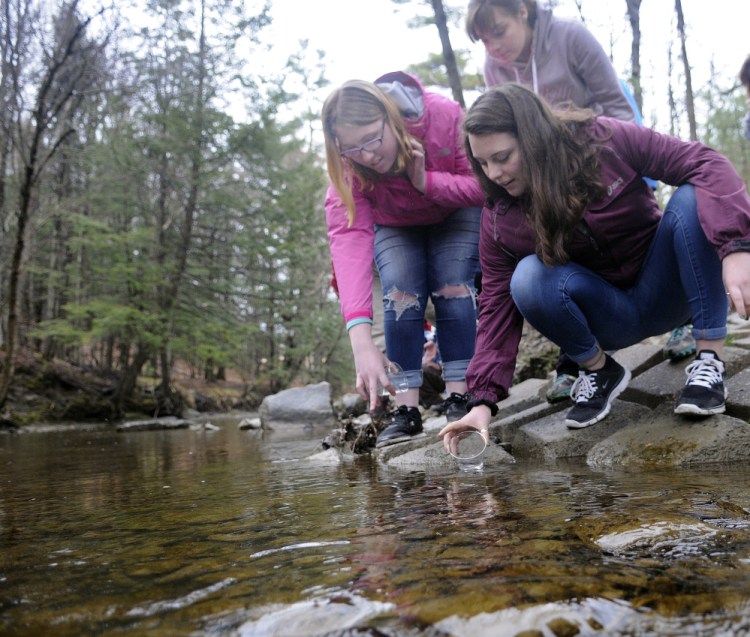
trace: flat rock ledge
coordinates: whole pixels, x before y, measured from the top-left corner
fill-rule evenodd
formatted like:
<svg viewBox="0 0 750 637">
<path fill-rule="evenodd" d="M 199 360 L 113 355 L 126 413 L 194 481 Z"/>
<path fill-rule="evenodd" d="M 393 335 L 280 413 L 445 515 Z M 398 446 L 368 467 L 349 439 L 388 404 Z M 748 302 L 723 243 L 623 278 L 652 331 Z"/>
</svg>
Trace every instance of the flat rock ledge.
<svg viewBox="0 0 750 637">
<path fill-rule="evenodd" d="M 631 370 L 633 377 L 628 387 L 613 404 L 609 416 L 599 423 L 585 429 L 571 430 L 564 425 L 565 414 L 572 404 L 567 401 L 553 405 L 546 402 L 545 393 L 552 379 L 530 379 L 512 387 L 508 398 L 498 404 L 499 411 L 490 425 L 491 442 L 485 457 L 485 466 L 526 461 L 549 463 L 570 460 L 584 461 L 591 466 L 667 467 L 750 461 L 750 322 L 730 316 L 729 331 L 724 357 L 727 368 L 728 396 L 726 414 L 704 418 L 686 418 L 673 414 L 673 405 L 685 382 L 685 369 L 690 359 L 674 363 L 663 360 L 662 349 L 668 335 L 648 340 L 615 353 L 613 358 Z M 380 464 L 405 470 L 456 469 L 456 463 L 443 449 L 437 433 L 446 423 L 445 416 L 427 418 L 424 422 L 425 435 L 371 452 Z M 348 460 L 342 452 L 330 449 L 317 455 L 317 461 L 335 462 Z"/>
<path fill-rule="evenodd" d="M 128 421 L 118 425 L 116 429 L 119 432 L 148 431 L 164 430 L 185 429 L 191 427 L 191 421 L 174 417 L 157 418 L 141 420 Z"/>
</svg>

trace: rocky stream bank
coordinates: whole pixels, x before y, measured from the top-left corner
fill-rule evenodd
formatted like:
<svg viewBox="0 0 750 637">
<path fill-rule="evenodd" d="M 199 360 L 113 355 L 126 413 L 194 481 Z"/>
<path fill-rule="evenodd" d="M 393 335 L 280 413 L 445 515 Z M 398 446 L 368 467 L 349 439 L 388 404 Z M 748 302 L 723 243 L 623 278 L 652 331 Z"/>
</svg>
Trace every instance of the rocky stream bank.
<svg viewBox="0 0 750 637">
<path fill-rule="evenodd" d="M 591 466 L 680 466 L 750 461 L 750 323 L 732 314 L 724 356 L 728 394 L 726 413 L 706 418 L 688 418 L 673 414 L 674 401 L 684 386 L 686 361 L 674 363 L 663 359 L 662 351 L 667 335 L 651 339 L 614 353 L 615 360 L 631 370 L 632 379 L 628 387 L 614 403 L 610 415 L 602 421 L 585 429 L 569 430 L 564 423 L 564 415 L 571 403 L 548 404 L 544 397 L 552 377 L 519 379 L 511 389 L 509 398 L 498 403 L 499 412 L 490 425 L 490 443 L 484 463 L 582 461 Z M 380 449 L 372 449 L 377 422 L 373 425 L 359 398 L 353 395 L 346 396 L 332 407 L 326 384 L 285 391 L 265 398 L 260 409 L 261 426 L 276 429 L 293 426 L 295 421 L 334 425 L 336 421 L 344 424 L 332 429 L 322 442 L 323 449 L 312 460 L 329 463 L 341 463 L 360 453 L 371 453 L 378 462 L 392 467 L 425 470 L 455 467 L 455 461 L 445 453 L 437 433 L 446 423 L 446 418 L 429 411 L 423 413 L 424 435 Z M 300 419 L 297 409 L 305 404 L 311 409 Z"/>
</svg>

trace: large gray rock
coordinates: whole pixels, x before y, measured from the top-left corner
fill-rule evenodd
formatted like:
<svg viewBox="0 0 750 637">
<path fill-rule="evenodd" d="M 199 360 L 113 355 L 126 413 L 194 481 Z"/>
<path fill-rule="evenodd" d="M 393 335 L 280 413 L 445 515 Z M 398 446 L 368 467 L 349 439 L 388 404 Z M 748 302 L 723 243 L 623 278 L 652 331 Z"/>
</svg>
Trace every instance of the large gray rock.
<svg viewBox="0 0 750 637">
<path fill-rule="evenodd" d="M 732 416 L 746 420 L 750 420 L 750 366 L 732 377 L 727 381 L 726 386 L 729 394 L 727 408 L 727 413 Z"/>
<path fill-rule="evenodd" d="M 266 427 L 278 422 L 298 423 L 314 425 L 319 424 L 334 424 L 336 420 L 331 401 L 330 386 L 327 381 L 302 387 L 288 389 L 275 394 L 267 396 L 263 399 L 259 411 L 262 426 Z"/>
<path fill-rule="evenodd" d="M 367 403 L 356 393 L 345 393 L 344 395 L 334 401 L 333 405 L 334 410 L 338 412 L 340 416 L 346 416 L 357 417 L 363 414 L 367 413 Z"/>
<path fill-rule="evenodd" d="M 673 414 L 671 405 L 664 405 L 646 419 L 639 419 L 602 440 L 592 447 L 587 456 L 587 464 L 594 466 L 672 466 L 747 461 L 750 457 L 750 426 L 744 421 L 724 415 L 717 415 L 707 418 L 690 420 Z"/>
<path fill-rule="evenodd" d="M 521 458 L 534 458 L 549 461 L 566 458 L 585 457 L 593 446 L 622 429 L 643 418 L 650 411 L 643 406 L 615 399 L 609 415 L 600 422 L 583 429 L 568 429 L 564 423 L 565 413 L 557 413 L 525 425 L 519 429 L 512 443 L 513 456 Z"/>
</svg>

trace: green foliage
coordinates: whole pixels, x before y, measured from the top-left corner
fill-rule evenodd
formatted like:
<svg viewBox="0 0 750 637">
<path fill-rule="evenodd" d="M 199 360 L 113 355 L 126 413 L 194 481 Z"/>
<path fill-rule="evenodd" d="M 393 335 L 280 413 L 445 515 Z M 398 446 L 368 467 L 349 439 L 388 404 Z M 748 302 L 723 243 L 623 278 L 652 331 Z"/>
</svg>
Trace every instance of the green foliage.
<svg viewBox="0 0 750 637">
<path fill-rule="evenodd" d="M 420 78 L 424 85 L 428 87 L 437 87 L 448 88 L 450 85 L 444 63 L 442 54 L 430 54 L 427 60 L 416 64 L 410 65 L 405 69 Z M 484 88 L 484 79 L 481 73 L 466 73 L 466 67 L 470 60 L 470 53 L 465 50 L 458 50 L 454 52 L 461 77 L 461 83 L 464 91 L 476 91 Z"/>
<path fill-rule="evenodd" d="M 318 141 L 320 105 L 314 97 L 327 85 L 325 56 L 301 43 L 298 52 L 276 76 L 258 65 L 257 35 L 269 24 L 268 6 L 248 14 L 247 5 L 226 0 L 148 0 L 146 26 L 119 31 L 122 49 L 86 50 L 87 87 L 54 122 L 60 131 L 70 131 L 47 161 L 34 184 L 34 222 L 29 228 L 20 308 L 26 345 L 46 354 L 122 369 L 133 360 L 184 362 L 194 370 L 231 368 L 251 384 L 274 390 L 295 384 L 328 380 L 337 390 L 349 387 L 354 376 L 350 349 L 337 302 L 329 287 L 330 267 L 323 200 L 327 182 Z M 741 88 L 710 85 L 699 97 L 699 119 L 705 122 L 701 139 L 727 155 L 750 184 L 750 145 L 740 134 L 745 105 Z M 7 276 L 22 174 L 19 146 L 8 155 L 0 217 L 0 297 Z M 441 54 L 429 54 L 426 60 L 407 68 L 429 86 L 450 86 Z M 429 0 L 392 0 L 413 18 L 412 26 L 435 31 L 435 52 L 441 49 Z M 31 94 L 42 56 L 30 56 L 19 76 L 19 95 Z M 468 74 L 469 51 L 455 51 L 464 91 L 483 87 L 481 74 Z M 451 29 L 463 29 L 464 2 L 443 3 Z M 30 128 L 27 111 L 10 117 L 21 131 Z"/>
<path fill-rule="evenodd" d="M 750 183 L 750 142 L 743 137 L 743 128 L 742 121 L 747 109 L 745 92 L 743 88 L 734 86 L 729 89 L 723 89 L 712 83 L 701 94 L 701 104 L 706 110 L 705 124 L 701 136 L 701 141 L 717 149 L 731 160 L 735 168 L 748 185 Z"/>
<path fill-rule="evenodd" d="M 79 113 L 80 124 L 73 145 L 48 166 L 36 198 L 47 214 L 40 215 L 30 241 L 28 272 L 30 306 L 25 308 L 30 334 L 38 345 L 59 356 L 89 359 L 92 351 L 111 353 L 96 360 L 124 369 L 138 351 L 151 361 L 162 351 L 196 369 L 232 368 L 248 381 L 276 389 L 296 383 L 330 380 L 336 387 L 353 378 L 349 348 L 336 301 L 329 289 L 330 265 L 323 208 L 326 176 L 311 132 L 318 106 L 299 107 L 299 101 L 326 83 L 320 56 L 313 74 L 304 50 L 290 62 L 283 77 L 246 76 L 232 51 L 235 45 L 247 46 L 268 21 L 266 12 L 246 18 L 236 4 L 224 0 L 207 3 L 206 39 L 199 45 L 197 5 L 179 1 L 155 0 L 148 5 L 156 26 L 133 35 L 139 44 L 121 57 L 123 66 L 110 77 L 111 88 Z M 232 90 L 243 93 L 249 107 L 246 120 L 240 120 L 225 109 Z"/>
</svg>

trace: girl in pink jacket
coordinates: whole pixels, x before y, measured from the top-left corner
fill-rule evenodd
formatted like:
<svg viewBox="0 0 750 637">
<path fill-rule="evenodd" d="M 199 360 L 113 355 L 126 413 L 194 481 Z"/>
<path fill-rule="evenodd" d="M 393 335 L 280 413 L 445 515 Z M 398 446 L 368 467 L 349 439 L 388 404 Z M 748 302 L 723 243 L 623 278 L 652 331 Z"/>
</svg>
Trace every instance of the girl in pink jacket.
<svg viewBox="0 0 750 637">
<path fill-rule="evenodd" d="M 465 415 L 466 370 L 473 355 L 476 325 L 475 277 L 478 272 L 479 219 L 484 196 L 465 155 L 461 135 L 463 111 L 456 102 L 425 90 L 415 77 L 397 71 L 372 82 L 351 80 L 332 92 L 324 104 L 322 115 L 328 171 L 331 181 L 326 198 L 328 236 L 341 307 L 354 354 L 357 390 L 374 408 L 378 400 L 378 384 L 394 392 L 384 366 L 390 360 L 400 364 L 407 389 L 396 396 L 397 409 L 390 424 L 379 434 L 376 445 L 382 446 L 410 438 L 422 432 L 421 416 L 417 407 L 422 377 L 423 328 L 426 302 L 430 299 L 434 305 L 446 386 L 451 395 L 446 409 L 451 420 Z M 382 281 L 387 358 L 374 344 L 371 332 L 372 321 L 373 259 Z"/>
</svg>

